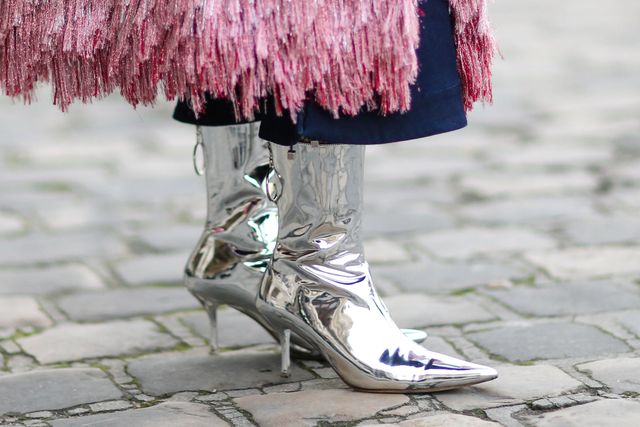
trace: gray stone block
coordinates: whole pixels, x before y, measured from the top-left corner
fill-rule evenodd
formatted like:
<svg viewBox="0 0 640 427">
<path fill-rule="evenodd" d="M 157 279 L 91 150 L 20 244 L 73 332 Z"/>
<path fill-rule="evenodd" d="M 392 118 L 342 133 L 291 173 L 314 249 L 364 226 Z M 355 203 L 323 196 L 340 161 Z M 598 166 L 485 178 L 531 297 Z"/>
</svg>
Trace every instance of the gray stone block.
<svg viewBox="0 0 640 427">
<path fill-rule="evenodd" d="M 586 427 L 616 426 L 617 427 L 637 427 L 640 423 L 640 402 L 620 399 L 608 399 L 562 409 L 538 415 L 533 415 L 523 418 L 526 422 L 537 427 L 565 427 L 571 425 Z"/>
<path fill-rule="evenodd" d="M 507 164 L 511 167 L 519 168 L 534 167 L 552 167 L 556 168 L 561 167 L 584 167 L 594 165 L 599 165 L 605 162 L 612 160 L 612 150 L 610 146 L 604 145 L 586 144 L 571 142 L 565 142 L 561 144 L 554 142 L 543 142 L 521 146 L 513 147 L 507 150 L 494 150 L 489 153 L 490 161 L 499 164 Z"/>
<path fill-rule="evenodd" d="M 136 229 L 135 233 L 131 233 L 130 236 L 143 242 L 157 250 L 164 251 L 172 251 L 178 249 L 192 249 L 196 244 L 204 228 L 204 225 L 200 226 L 192 225 L 168 225 L 166 226 L 150 228 L 141 230 Z"/>
<path fill-rule="evenodd" d="M 520 171 L 494 171 L 481 174 L 467 175 L 461 181 L 462 188 L 484 197 L 490 197 L 540 195 L 552 195 L 581 192 L 588 193 L 595 189 L 597 185 L 597 177 L 593 174 L 581 171 L 557 172 L 530 172 L 524 173 Z"/>
<path fill-rule="evenodd" d="M 102 282 L 98 275 L 85 266 L 80 264 L 69 264 L 38 268 L 1 270 L 0 272 L 0 295 L 35 295 L 52 294 L 74 290 L 85 290 L 100 289 L 104 287 Z"/>
<path fill-rule="evenodd" d="M 91 200 L 81 199 L 68 204 L 68 201 L 61 201 L 38 206 L 34 210 L 39 222 L 43 223 L 47 229 L 58 232 L 79 229 L 118 227 L 118 222 L 122 220 L 117 207 L 98 199 Z"/>
<path fill-rule="evenodd" d="M 132 407 L 132 405 L 129 401 L 123 400 L 111 400 L 113 401 L 108 401 L 91 404 L 89 406 L 90 410 L 95 413 L 102 412 L 118 411 L 119 410 L 128 409 Z"/>
<path fill-rule="evenodd" d="M 52 427 L 83 427 L 87 426 L 114 427 L 132 426 L 139 427 L 218 427 L 229 426 L 229 424 L 218 417 L 205 405 L 185 402 L 166 402 L 155 406 L 112 413 L 62 419 L 55 420 L 51 422 Z"/>
<path fill-rule="evenodd" d="M 17 215 L 12 213 L 0 211 L 0 236 L 4 235 L 15 234 L 23 231 L 26 227 L 25 221 Z"/>
<path fill-rule="evenodd" d="M 116 257 L 126 255 L 128 249 L 124 243 L 111 233 L 84 232 L 80 233 L 68 233 L 52 235 L 36 234 L 9 240 L 0 240 L 0 265 L 12 266 L 38 263 L 77 260 L 100 257 Z"/>
<path fill-rule="evenodd" d="M 485 291 L 487 294 L 518 311 L 525 314 L 537 316 L 554 316 L 576 314 L 585 314 L 626 309 L 640 307 L 640 294 L 631 286 L 603 280 L 599 281 L 564 283 L 539 286 L 518 286 L 507 290 Z"/>
<path fill-rule="evenodd" d="M 235 400 L 239 407 L 249 412 L 260 426 L 267 427 L 275 427 L 301 425 L 309 424 L 314 425 L 322 421 L 327 423 L 346 422 L 372 417 L 377 413 L 386 409 L 404 404 L 409 402 L 408 397 L 400 394 L 380 394 L 362 393 L 349 390 L 309 390 L 290 393 L 279 393 L 242 397 Z"/>
<path fill-rule="evenodd" d="M 0 297 L 0 329 L 9 328 L 32 327 L 45 327 L 51 325 L 51 320 L 41 310 L 36 300 L 30 297 L 14 296 L 12 297 Z"/>
<path fill-rule="evenodd" d="M 41 167 L 35 168 L 19 168 L 12 170 L 4 170 L 0 171 L 0 181 L 4 186 L 13 187 L 22 185 L 31 189 L 35 188 L 41 191 L 56 192 L 68 192 L 80 186 L 83 181 L 90 182 L 98 182 L 105 185 L 107 178 L 107 173 L 97 168 L 86 167 L 80 168 Z M 58 188 L 59 185 L 64 187 Z"/>
<path fill-rule="evenodd" d="M 395 241 L 379 238 L 380 239 L 369 240 L 364 242 L 364 245 L 367 261 L 372 264 L 404 263 L 411 260 L 411 256 L 407 250 L 403 246 L 403 245 Z"/>
<path fill-rule="evenodd" d="M 184 269 L 189 254 L 186 252 L 156 255 L 147 255 L 121 262 L 115 265 L 115 270 L 125 282 L 131 285 L 141 285 L 155 283 L 170 284 L 177 284 L 182 282 Z"/>
<path fill-rule="evenodd" d="M 233 348 L 251 346 L 261 344 L 276 343 L 270 334 L 266 332 L 264 328 L 248 316 L 236 310 L 229 308 L 224 308 L 218 311 L 218 341 L 221 348 Z M 208 317 L 204 312 L 186 315 L 182 317 L 183 321 L 195 331 L 199 335 L 204 338 L 209 339 L 210 335 L 210 327 Z"/>
<path fill-rule="evenodd" d="M 422 233 L 435 230 L 452 228 L 453 224 L 451 216 L 440 213 L 432 209 L 423 209 L 421 211 L 415 212 L 403 210 L 385 211 L 366 211 L 363 220 L 363 235 L 367 238 L 378 237 L 386 234 L 395 236 L 413 232 L 418 232 Z"/>
<path fill-rule="evenodd" d="M 280 360 L 279 355 L 273 353 L 255 352 L 226 352 L 219 355 L 209 355 L 200 350 L 195 352 L 162 354 L 144 357 L 132 360 L 129 364 L 128 369 L 129 374 L 138 379 L 144 392 L 151 395 L 158 396 L 185 391 L 204 391 L 238 389 L 306 380 L 314 378 L 311 374 L 293 364 L 290 378 L 285 379 L 280 376 Z"/>
<path fill-rule="evenodd" d="M 465 227 L 458 229 L 445 230 L 424 235 L 417 239 L 417 243 L 432 254 L 442 258 L 469 258 L 475 255 L 481 255 L 521 252 L 530 250 L 555 248 L 555 242 L 545 235 L 523 228 L 506 227 L 501 228 Z"/>
<path fill-rule="evenodd" d="M 46 410 L 58 410 L 78 405 L 121 398 L 122 394 L 101 370 L 93 368 L 66 368 L 64 369 L 38 370 L 30 372 L 0 376 L 0 415 L 7 413 L 23 413 Z"/>
<path fill-rule="evenodd" d="M 445 182 L 438 181 L 414 183 L 409 183 L 401 185 L 392 182 L 387 186 L 383 186 L 370 180 L 365 180 L 365 189 L 364 194 L 365 200 L 365 218 L 367 214 L 366 212 L 375 212 L 388 210 L 390 206 L 413 206 L 448 205 L 456 203 L 458 197 L 449 184 Z M 367 166 L 366 170 L 370 170 L 371 166 Z"/>
<path fill-rule="evenodd" d="M 633 312 L 628 312 L 620 314 L 616 316 L 618 322 L 623 326 L 634 334 L 640 337 L 640 311 L 631 311 Z"/>
<path fill-rule="evenodd" d="M 442 427 L 446 426 L 465 427 L 498 427 L 500 424 L 478 418 L 459 414 L 448 413 L 446 414 L 440 414 L 406 420 L 398 423 L 388 424 L 365 424 L 360 427 L 389 427 L 393 426 L 402 427 Z"/>
<path fill-rule="evenodd" d="M 402 294 L 389 297 L 384 300 L 394 320 L 402 328 L 415 328 L 438 325 L 458 324 L 487 321 L 495 319 L 495 315 L 490 313 L 476 303 L 463 297 L 432 297 L 420 294 Z"/>
<path fill-rule="evenodd" d="M 632 162 L 626 162 L 617 166 L 614 170 L 611 170 L 615 180 L 623 184 L 627 184 L 632 185 L 640 183 L 640 161 L 636 161 Z"/>
<path fill-rule="evenodd" d="M 601 360 L 583 364 L 576 366 L 579 370 L 585 372 L 598 381 L 604 384 L 608 387 L 615 393 L 619 394 L 628 392 L 633 393 L 640 393 L 640 358 L 621 358 Z"/>
<path fill-rule="evenodd" d="M 164 349 L 174 347 L 178 342 L 172 337 L 158 331 L 157 325 L 149 321 L 143 320 L 132 320 L 95 324 L 61 324 L 39 334 L 20 339 L 18 343 L 25 351 L 33 356 L 41 363 L 45 364 L 101 357 L 108 357 L 139 353 L 156 349 Z"/>
<path fill-rule="evenodd" d="M 599 355 L 623 353 L 631 350 L 624 342 L 592 326 L 563 322 L 548 323 L 524 324 L 520 326 L 510 326 L 472 333 L 468 334 L 468 338 L 477 343 L 491 353 L 512 361 L 527 361 L 541 359 L 549 359 L 583 357 L 590 357 Z"/>
<path fill-rule="evenodd" d="M 443 338 L 442 337 L 429 335 L 427 339 L 422 343 L 423 346 L 431 351 L 462 359 L 465 359 L 465 357 L 459 353 L 456 349 Z"/>
<path fill-rule="evenodd" d="M 610 198 L 608 202 L 609 207 L 620 209 L 621 208 L 629 210 L 632 214 L 640 210 L 640 189 L 636 188 L 620 188 L 608 195 Z"/>
<path fill-rule="evenodd" d="M 152 288 L 128 289 L 122 289 L 99 292 L 74 294 L 60 299 L 57 304 L 72 320 L 81 321 L 93 321 L 114 319 L 126 317 L 156 314 L 179 310 L 194 309 L 200 307 L 196 299 L 184 288 L 150 287 Z"/>
<path fill-rule="evenodd" d="M 476 386 L 437 394 L 436 398 L 448 407 L 456 411 L 462 411 L 488 408 L 518 404 L 527 401 L 531 401 L 544 397 L 558 395 L 575 391 L 584 385 L 574 379 L 556 367 L 548 365 L 536 365 L 534 366 L 504 366 L 496 367 L 500 376 L 495 380 Z"/>
<path fill-rule="evenodd" d="M 534 198 L 520 198 L 501 200 L 495 200 L 465 205 L 460 209 L 460 213 L 465 218 L 487 224 L 506 225 L 518 225 L 523 226 L 527 225 L 546 226 L 560 224 L 571 224 L 575 221 L 579 223 L 587 218 L 597 216 L 590 200 L 586 197 L 536 197 Z"/>
<path fill-rule="evenodd" d="M 598 278 L 629 275 L 640 272 L 640 247 L 608 247 L 602 246 L 600 247 L 580 247 L 541 251 L 533 251 L 525 254 L 525 258 L 532 263 L 544 269 L 557 278 L 568 280 L 574 280 L 578 278 Z"/>
<path fill-rule="evenodd" d="M 375 172 L 367 175 L 368 181 L 384 184 L 393 183 L 397 184 L 422 182 L 433 179 L 445 179 L 452 175 L 477 169 L 478 165 L 469 158 L 458 153 L 454 155 L 419 155 L 410 155 L 398 156 L 398 152 L 390 151 L 381 156 L 369 155 L 367 169 Z"/>
<path fill-rule="evenodd" d="M 494 282 L 510 279 L 526 278 L 529 274 L 523 270 L 503 264 L 476 262 L 458 262 L 446 263 L 433 261 L 401 268 L 397 267 L 378 267 L 374 272 L 384 278 L 395 283 L 403 290 L 417 292 L 450 292 L 482 286 Z"/>
<path fill-rule="evenodd" d="M 640 219 L 636 216 L 627 215 L 629 216 L 616 215 L 603 217 L 583 218 L 578 221 L 574 221 L 567 223 L 564 229 L 564 233 L 575 243 L 581 245 L 593 245 L 623 243 L 635 243 L 640 241 Z"/>
</svg>

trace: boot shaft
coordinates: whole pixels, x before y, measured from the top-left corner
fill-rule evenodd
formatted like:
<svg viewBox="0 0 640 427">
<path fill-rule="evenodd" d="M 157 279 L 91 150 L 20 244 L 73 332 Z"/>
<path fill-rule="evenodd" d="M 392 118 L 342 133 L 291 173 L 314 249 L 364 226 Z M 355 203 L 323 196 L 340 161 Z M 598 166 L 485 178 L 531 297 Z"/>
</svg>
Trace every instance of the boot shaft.
<svg viewBox="0 0 640 427">
<path fill-rule="evenodd" d="M 266 142 L 259 139 L 258 134 L 259 125 L 254 123 L 215 127 L 198 127 L 198 137 L 203 149 L 207 195 L 207 222 L 210 227 L 224 227 L 230 219 L 242 214 L 242 210 L 254 205 L 263 205 L 269 203 L 264 192 L 264 186 L 269 170 L 269 160 Z"/>
<path fill-rule="evenodd" d="M 300 143 L 295 146 L 295 155 L 286 147 L 270 144 L 274 172 L 270 180 L 270 191 L 278 206 L 279 223 L 278 242 L 276 250 L 278 257 L 305 257 L 309 262 L 313 257 L 330 258 L 345 252 L 362 254 L 361 234 L 362 218 L 364 166 L 364 147 L 351 145 L 321 145 L 305 143 Z"/>
<path fill-rule="evenodd" d="M 189 259 L 185 270 L 187 277 L 238 282 L 255 282 L 251 286 L 255 290 L 272 254 L 277 234 L 277 208 L 266 196 L 266 181 L 270 167 L 267 144 L 258 138 L 258 124 L 243 124 L 220 127 L 198 127 L 198 138 L 203 150 L 207 193 L 207 217 L 204 231 Z"/>
</svg>

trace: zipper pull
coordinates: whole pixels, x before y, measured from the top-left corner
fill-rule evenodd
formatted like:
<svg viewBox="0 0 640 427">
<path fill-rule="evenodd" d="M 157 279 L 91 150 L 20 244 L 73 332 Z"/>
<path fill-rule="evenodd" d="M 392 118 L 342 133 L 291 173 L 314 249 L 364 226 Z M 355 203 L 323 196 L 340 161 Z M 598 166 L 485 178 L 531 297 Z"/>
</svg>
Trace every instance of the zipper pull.
<svg viewBox="0 0 640 427">
<path fill-rule="evenodd" d="M 204 140 L 201 127 L 197 125 L 196 130 L 196 143 L 193 150 L 192 157 L 193 165 L 196 175 L 200 176 L 204 175 L 205 171 L 205 164 L 206 160 L 205 156 L 206 156 L 204 148 Z M 199 150 L 202 154 L 202 165 L 199 164 L 198 159 L 198 154 Z"/>
<path fill-rule="evenodd" d="M 296 152 L 294 148 L 294 145 L 291 145 L 287 154 L 288 161 L 289 160 L 294 160 Z"/>
</svg>

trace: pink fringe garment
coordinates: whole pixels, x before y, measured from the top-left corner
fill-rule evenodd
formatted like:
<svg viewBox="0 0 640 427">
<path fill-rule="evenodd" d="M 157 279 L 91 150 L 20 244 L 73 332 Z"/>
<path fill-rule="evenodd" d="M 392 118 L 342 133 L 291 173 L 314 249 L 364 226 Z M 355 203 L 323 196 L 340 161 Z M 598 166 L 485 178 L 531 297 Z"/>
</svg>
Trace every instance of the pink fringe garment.
<svg viewBox="0 0 640 427">
<path fill-rule="evenodd" d="M 410 86 L 417 78 L 418 64 L 415 52 L 419 43 L 419 23 L 416 0 L 0 0 L 0 89 L 10 96 L 30 102 L 36 84 L 43 81 L 51 81 L 54 102 L 64 110 L 76 99 L 87 102 L 119 90 L 131 105 L 152 104 L 161 89 L 167 99 L 189 99 L 197 113 L 204 109 L 204 93 L 233 100 L 238 117 L 252 118 L 262 97 L 273 94 L 279 111 L 289 110 L 293 118 L 310 94 L 319 104 L 333 113 L 357 114 L 363 106 L 370 108 L 379 107 L 384 115 L 410 108 Z M 477 100 L 491 101 L 491 60 L 495 51 L 495 44 L 486 15 L 486 0 L 449 0 L 455 19 L 455 35 L 466 110 Z"/>
</svg>

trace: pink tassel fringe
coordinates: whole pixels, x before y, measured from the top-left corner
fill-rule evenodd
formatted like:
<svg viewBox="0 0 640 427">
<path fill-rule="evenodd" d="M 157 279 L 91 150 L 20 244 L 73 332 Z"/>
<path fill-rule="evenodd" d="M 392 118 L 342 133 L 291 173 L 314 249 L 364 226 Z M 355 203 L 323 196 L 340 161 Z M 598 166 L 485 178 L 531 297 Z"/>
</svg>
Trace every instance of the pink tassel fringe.
<svg viewBox="0 0 640 427">
<path fill-rule="evenodd" d="M 417 76 L 418 66 L 415 51 L 419 42 L 419 25 L 416 9 L 418 0 L 261 0 L 0 0 L 0 87 L 7 95 L 29 101 L 38 82 L 48 81 L 52 83 L 54 103 L 64 110 L 76 99 L 87 102 L 118 90 L 133 105 L 153 103 L 161 90 L 167 99 L 189 99 L 197 113 L 204 110 L 204 93 L 233 100 L 238 117 L 251 118 L 265 96 L 273 94 L 279 113 L 289 110 L 293 119 L 311 93 L 317 103 L 337 116 L 339 112 L 354 116 L 363 106 L 380 109 L 383 114 L 408 110 L 410 106 L 410 86 Z M 465 106 L 469 109 L 476 99 L 491 100 L 490 65 L 494 47 L 485 13 L 485 0 L 450 0 L 455 17 L 460 70 L 465 88 Z"/>
<path fill-rule="evenodd" d="M 462 83 L 464 107 L 466 111 L 472 111 L 474 102 L 481 101 L 491 103 L 493 99 L 491 76 L 491 66 L 493 58 L 497 50 L 496 42 L 487 16 L 487 0 L 449 0 L 451 9 L 455 22 L 454 35 L 457 51 L 458 69 Z"/>
</svg>

